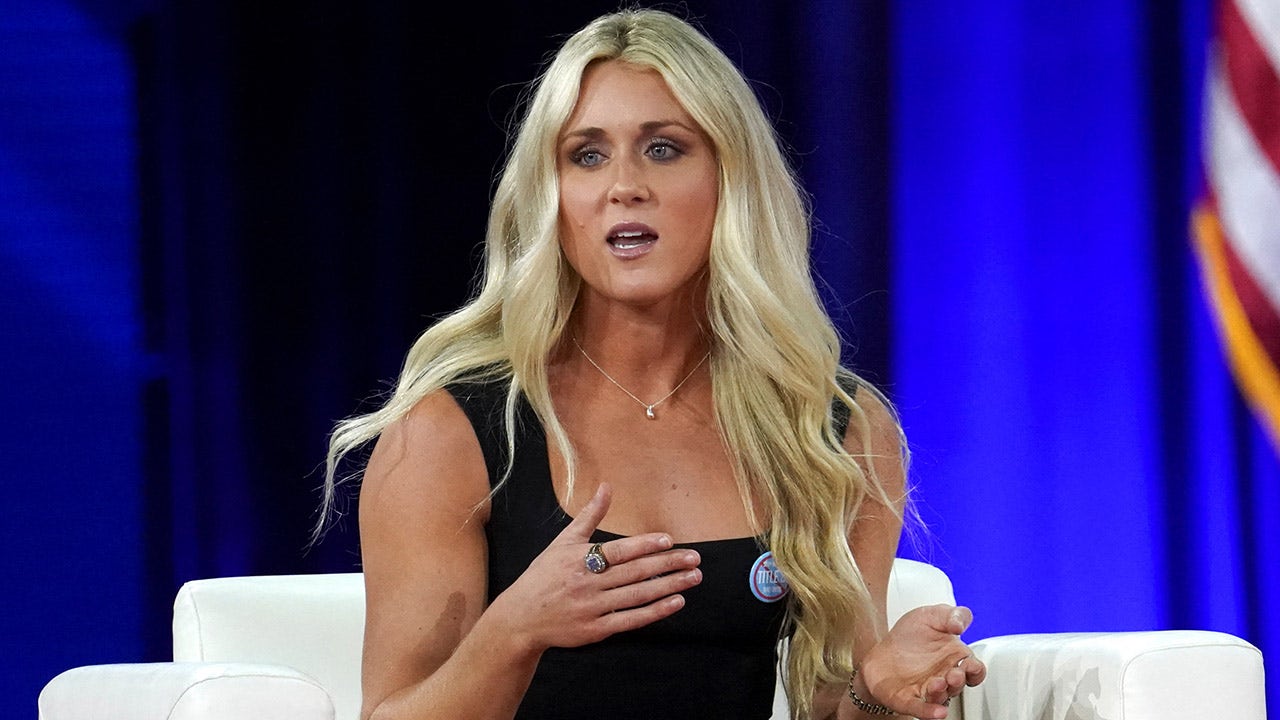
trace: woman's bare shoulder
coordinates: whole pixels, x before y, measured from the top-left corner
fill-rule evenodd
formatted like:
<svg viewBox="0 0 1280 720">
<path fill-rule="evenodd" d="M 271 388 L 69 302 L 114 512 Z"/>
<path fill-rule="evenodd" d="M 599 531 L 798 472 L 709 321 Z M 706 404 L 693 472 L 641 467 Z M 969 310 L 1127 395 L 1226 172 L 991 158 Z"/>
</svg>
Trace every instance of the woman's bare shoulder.
<svg viewBox="0 0 1280 720">
<path fill-rule="evenodd" d="M 891 497 L 901 495 L 905 488 L 905 441 L 898 416 L 885 396 L 875 388 L 864 381 L 858 384 L 852 400 L 863 420 L 851 419 L 845 433 L 844 447 L 851 455 L 867 457 L 877 470 L 874 474 Z"/>
<path fill-rule="evenodd" d="M 361 523 L 385 514 L 390 519 L 408 513 L 420 518 L 424 506 L 433 506 L 433 512 L 442 511 L 470 515 L 479 506 L 484 505 L 489 491 L 487 467 L 474 429 L 466 414 L 448 391 L 441 389 L 428 394 L 404 415 L 386 427 L 377 440 L 365 471 L 361 491 Z"/>
</svg>

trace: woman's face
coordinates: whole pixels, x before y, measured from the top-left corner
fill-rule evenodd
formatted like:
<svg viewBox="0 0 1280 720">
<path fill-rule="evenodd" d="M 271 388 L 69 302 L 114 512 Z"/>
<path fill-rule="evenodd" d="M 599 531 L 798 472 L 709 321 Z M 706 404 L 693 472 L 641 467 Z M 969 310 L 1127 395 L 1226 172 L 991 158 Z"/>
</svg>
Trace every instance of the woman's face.
<svg viewBox="0 0 1280 720">
<path fill-rule="evenodd" d="M 710 141 L 669 90 L 660 73 L 616 60 L 591 65 L 584 74 L 578 102 L 559 137 L 556 162 L 560 186 L 560 228 L 563 253 L 584 281 L 583 294 L 644 307 L 695 288 L 707 263 L 718 198 L 718 163 Z"/>
</svg>

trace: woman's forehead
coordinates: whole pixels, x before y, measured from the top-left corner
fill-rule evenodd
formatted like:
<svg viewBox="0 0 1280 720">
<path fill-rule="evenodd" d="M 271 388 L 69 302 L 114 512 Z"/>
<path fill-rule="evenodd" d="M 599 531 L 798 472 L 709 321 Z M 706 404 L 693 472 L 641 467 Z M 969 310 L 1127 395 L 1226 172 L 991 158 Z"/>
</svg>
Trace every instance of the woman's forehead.
<svg viewBox="0 0 1280 720">
<path fill-rule="evenodd" d="M 655 123 L 683 125 L 694 131 L 702 130 L 676 97 L 661 74 L 655 69 L 619 60 L 609 60 L 590 64 L 584 72 L 578 98 L 561 134 L 566 135 L 592 128 L 604 130 L 635 127 Z"/>
</svg>

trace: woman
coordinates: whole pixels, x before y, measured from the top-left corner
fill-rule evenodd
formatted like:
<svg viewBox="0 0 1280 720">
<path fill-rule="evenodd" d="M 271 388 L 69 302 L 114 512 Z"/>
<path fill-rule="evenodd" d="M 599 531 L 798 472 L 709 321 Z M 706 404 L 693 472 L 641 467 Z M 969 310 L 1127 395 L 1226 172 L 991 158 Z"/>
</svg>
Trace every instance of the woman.
<svg viewBox="0 0 1280 720">
<path fill-rule="evenodd" d="M 427 331 L 412 348 L 393 397 L 379 411 L 341 423 L 332 438 L 328 491 L 343 455 L 377 437 L 361 488 L 360 525 L 367 596 L 363 718 L 769 717 L 778 638 L 789 637 L 784 677 L 795 718 L 851 718 L 896 713 L 945 718 L 948 699 L 986 673 L 958 637 L 970 620 L 967 609 L 938 606 L 914 611 L 886 631 L 883 603 L 906 500 L 900 428 L 881 397 L 838 365 L 839 344 L 809 277 L 807 210 L 760 105 L 733 64 L 700 33 L 670 14 L 630 10 L 598 19 L 566 41 L 537 84 L 493 201 L 483 286 L 474 300 Z"/>
</svg>

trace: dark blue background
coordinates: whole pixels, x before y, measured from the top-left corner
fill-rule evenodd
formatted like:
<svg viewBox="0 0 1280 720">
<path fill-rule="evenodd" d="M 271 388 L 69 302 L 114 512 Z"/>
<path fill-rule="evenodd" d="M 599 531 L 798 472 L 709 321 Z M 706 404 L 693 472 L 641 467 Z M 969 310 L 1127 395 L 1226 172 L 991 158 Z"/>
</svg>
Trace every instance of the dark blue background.
<svg viewBox="0 0 1280 720">
<path fill-rule="evenodd" d="M 419 3 L 96 2 L 11 0 L 0 15 L 0 307 L 5 521 L 0 525 L 4 610 L 0 615 L 0 717 L 33 717 L 37 691 L 54 674 L 78 664 L 166 660 L 171 598 L 183 580 L 214 575 L 354 570 L 359 556 L 350 519 L 315 550 L 305 551 L 327 431 L 384 389 L 417 331 L 467 296 L 510 107 L 554 42 L 612 3 L 481 4 L 459 8 L 451 21 Z M 1208 0 L 852 3 L 814 1 L 750 5 L 713 1 L 684 4 L 752 77 L 814 197 L 816 265 L 854 365 L 881 384 L 899 405 L 914 449 L 919 511 L 928 525 L 902 548 L 946 568 L 977 617 L 969 639 L 1014 632 L 1202 628 L 1238 633 L 1274 656 L 1280 648 L 1280 568 L 1266 559 L 1280 551 L 1278 457 L 1242 404 L 1222 363 L 1187 241 L 1189 206 L 1199 192 L 1199 101 L 1209 20 Z M 1276 680 L 1270 682 L 1271 712 L 1280 712 Z"/>
</svg>

